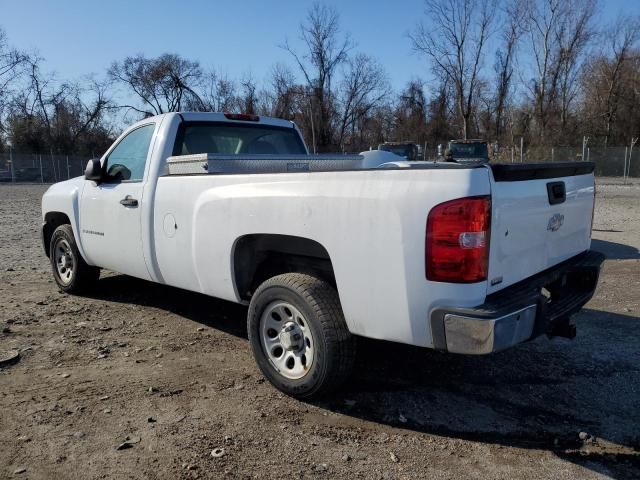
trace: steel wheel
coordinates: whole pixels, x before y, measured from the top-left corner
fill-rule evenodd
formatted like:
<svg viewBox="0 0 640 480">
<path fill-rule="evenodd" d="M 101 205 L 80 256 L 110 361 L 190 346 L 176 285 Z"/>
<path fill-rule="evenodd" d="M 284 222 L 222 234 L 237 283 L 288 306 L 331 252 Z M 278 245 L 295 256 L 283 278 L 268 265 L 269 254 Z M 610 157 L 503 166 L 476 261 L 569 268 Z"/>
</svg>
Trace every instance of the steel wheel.
<svg viewBox="0 0 640 480">
<path fill-rule="evenodd" d="M 75 294 L 79 294 L 88 290 L 96 283 L 99 277 L 100 271 L 98 267 L 88 265 L 83 258 L 78 249 L 71 225 L 67 224 L 61 224 L 53 232 L 49 241 L 49 259 L 55 281 L 60 290 L 67 293 Z"/>
<path fill-rule="evenodd" d="M 75 259 L 70 245 L 67 240 L 63 238 L 59 238 L 55 244 L 53 249 L 54 259 L 57 274 L 60 280 L 65 285 L 72 283 L 75 267 Z"/>
<path fill-rule="evenodd" d="M 300 399 L 318 398 L 338 388 L 349 376 L 354 362 L 356 341 L 347 328 L 336 288 L 322 279 L 306 274 L 293 272 L 274 276 L 261 283 L 252 296 L 247 318 L 247 329 L 251 348 L 259 368 L 268 380 L 277 388 L 287 394 Z"/>
<path fill-rule="evenodd" d="M 313 364 L 315 355 L 313 334 L 301 312 L 292 304 L 282 301 L 274 301 L 265 308 L 260 320 L 261 344 L 269 360 L 281 375 L 289 379 L 297 380 L 305 376 Z"/>
</svg>

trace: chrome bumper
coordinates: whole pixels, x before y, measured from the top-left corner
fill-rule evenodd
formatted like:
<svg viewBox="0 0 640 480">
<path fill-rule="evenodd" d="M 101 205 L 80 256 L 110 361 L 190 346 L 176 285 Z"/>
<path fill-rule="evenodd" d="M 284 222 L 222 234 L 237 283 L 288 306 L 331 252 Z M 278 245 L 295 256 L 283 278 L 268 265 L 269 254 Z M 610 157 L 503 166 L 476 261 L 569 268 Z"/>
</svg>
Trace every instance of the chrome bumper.
<svg viewBox="0 0 640 480">
<path fill-rule="evenodd" d="M 452 353 L 471 354 L 486 354 L 502 350 L 526 341 L 532 336 L 536 318 L 537 305 L 532 305 L 497 318 L 477 318 L 455 314 L 444 314 L 444 327 L 447 351 Z"/>
<path fill-rule="evenodd" d="M 581 309 L 592 297 L 596 289 L 600 268 L 605 256 L 597 252 L 587 251 L 552 268 L 488 296 L 484 304 L 476 307 L 445 307 L 433 309 L 429 318 L 434 348 L 454 353 L 481 355 L 506 349 L 544 334 L 551 336 L 575 336 L 575 327 L 569 323 L 570 317 Z"/>
</svg>

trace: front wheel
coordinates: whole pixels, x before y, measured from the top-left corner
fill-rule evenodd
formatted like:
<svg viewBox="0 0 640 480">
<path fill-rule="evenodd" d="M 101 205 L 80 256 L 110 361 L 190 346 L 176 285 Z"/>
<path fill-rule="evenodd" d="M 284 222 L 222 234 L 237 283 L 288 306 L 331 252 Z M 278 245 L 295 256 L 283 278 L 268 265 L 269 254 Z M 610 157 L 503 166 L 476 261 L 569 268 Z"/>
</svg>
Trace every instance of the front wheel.
<svg viewBox="0 0 640 480">
<path fill-rule="evenodd" d="M 251 300 L 248 316 L 248 335 L 255 359 L 263 374 L 276 388 L 289 395 L 299 398 L 308 399 L 326 394 L 340 386 L 352 371 L 355 355 L 355 339 L 348 331 L 336 290 L 325 281 L 309 275 L 297 273 L 288 273 L 271 278 L 259 286 Z"/>
<path fill-rule="evenodd" d="M 81 256 L 77 247 L 71 226 L 66 224 L 56 228 L 52 235 L 50 242 L 50 261 L 54 278 L 60 290 L 66 293 L 77 294 L 85 292 L 91 288 L 98 280 L 100 271 L 99 268 L 88 265 Z"/>
</svg>

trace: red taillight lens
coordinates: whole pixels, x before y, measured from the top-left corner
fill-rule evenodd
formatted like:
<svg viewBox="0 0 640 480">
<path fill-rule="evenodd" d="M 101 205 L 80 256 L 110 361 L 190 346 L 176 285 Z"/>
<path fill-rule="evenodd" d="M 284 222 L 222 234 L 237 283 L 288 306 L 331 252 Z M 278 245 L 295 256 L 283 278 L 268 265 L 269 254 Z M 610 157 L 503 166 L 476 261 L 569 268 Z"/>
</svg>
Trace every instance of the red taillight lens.
<svg viewBox="0 0 640 480">
<path fill-rule="evenodd" d="M 234 120 L 251 121 L 258 122 L 260 118 L 258 115 L 249 114 L 245 114 L 239 113 L 241 114 L 231 113 L 225 112 L 224 115 L 227 119 Z"/>
<path fill-rule="evenodd" d="M 489 196 L 479 196 L 453 200 L 437 205 L 430 211 L 427 221 L 425 252 L 425 260 L 426 276 L 428 280 L 455 283 L 470 283 L 486 280 L 488 269 L 491 203 Z"/>
</svg>

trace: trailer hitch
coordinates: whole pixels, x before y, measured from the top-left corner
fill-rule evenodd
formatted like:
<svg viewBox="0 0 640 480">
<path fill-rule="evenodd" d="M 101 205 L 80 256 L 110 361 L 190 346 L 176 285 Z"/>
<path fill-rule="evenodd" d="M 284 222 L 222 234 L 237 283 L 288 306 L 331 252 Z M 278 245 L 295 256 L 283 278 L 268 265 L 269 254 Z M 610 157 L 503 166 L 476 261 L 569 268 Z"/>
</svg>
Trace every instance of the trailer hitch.
<svg viewBox="0 0 640 480">
<path fill-rule="evenodd" d="M 569 339 L 575 339 L 577 331 L 575 324 L 571 324 L 569 317 L 555 322 L 549 328 L 546 333 L 549 338 L 557 337 L 561 337 Z"/>
</svg>

